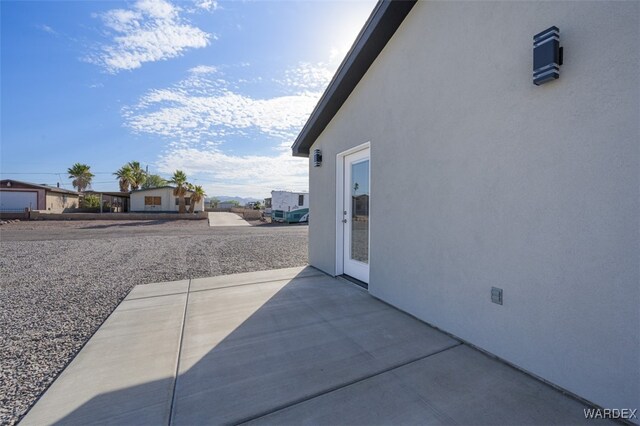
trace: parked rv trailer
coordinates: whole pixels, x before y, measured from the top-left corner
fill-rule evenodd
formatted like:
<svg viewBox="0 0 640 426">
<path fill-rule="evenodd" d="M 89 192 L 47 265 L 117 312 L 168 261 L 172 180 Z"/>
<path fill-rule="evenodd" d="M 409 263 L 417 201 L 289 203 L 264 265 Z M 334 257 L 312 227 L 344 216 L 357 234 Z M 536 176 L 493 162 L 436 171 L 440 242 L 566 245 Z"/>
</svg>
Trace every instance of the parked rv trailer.
<svg viewBox="0 0 640 426">
<path fill-rule="evenodd" d="M 307 222 L 309 215 L 309 194 L 300 192 L 276 191 L 271 191 L 271 214 L 272 222 L 279 222 L 292 223 Z"/>
</svg>

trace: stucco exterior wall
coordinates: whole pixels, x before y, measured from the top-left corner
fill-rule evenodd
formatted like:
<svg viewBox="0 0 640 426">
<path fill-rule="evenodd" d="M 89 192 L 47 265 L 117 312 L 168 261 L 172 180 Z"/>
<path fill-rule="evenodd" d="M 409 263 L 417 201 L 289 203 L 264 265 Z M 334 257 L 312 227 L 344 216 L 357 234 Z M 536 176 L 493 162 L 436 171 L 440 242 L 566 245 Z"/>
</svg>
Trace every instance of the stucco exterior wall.
<svg viewBox="0 0 640 426">
<path fill-rule="evenodd" d="M 156 189 L 137 192 L 132 192 L 130 196 L 131 208 L 131 212 L 142 212 L 146 211 L 151 212 L 155 211 L 162 212 L 175 211 L 179 210 L 174 205 L 174 196 L 171 188 L 160 188 Z M 161 205 L 157 206 L 145 206 L 145 197 L 161 197 Z"/>
<path fill-rule="evenodd" d="M 70 194 L 66 194 L 50 192 L 46 192 L 46 203 L 45 210 L 53 212 L 62 212 L 68 208 L 75 208 L 79 207 L 79 196 Z"/>
<path fill-rule="evenodd" d="M 640 408 L 640 237 L 639 233 L 640 49 L 640 1 L 620 2 L 418 2 L 336 116 L 311 148 L 323 150 L 323 166 L 310 168 L 310 264 L 331 274 L 335 273 L 336 154 L 364 142 L 371 141 L 371 204 L 370 291 L 373 295 L 592 402 L 608 408 Z M 560 80 L 538 87 L 532 84 L 532 36 L 554 24 L 560 28 L 564 57 Z M 490 302 L 491 286 L 504 289 L 504 306 Z M 409 216 L 398 207 L 410 202 L 413 214 Z"/>
<path fill-rule="evenodd" d="M 194 209 L 194 212 L 201 212 L 205 211 L 205 202 L 204 197 L 202 200 L 197 203 Z"/>
</svg>

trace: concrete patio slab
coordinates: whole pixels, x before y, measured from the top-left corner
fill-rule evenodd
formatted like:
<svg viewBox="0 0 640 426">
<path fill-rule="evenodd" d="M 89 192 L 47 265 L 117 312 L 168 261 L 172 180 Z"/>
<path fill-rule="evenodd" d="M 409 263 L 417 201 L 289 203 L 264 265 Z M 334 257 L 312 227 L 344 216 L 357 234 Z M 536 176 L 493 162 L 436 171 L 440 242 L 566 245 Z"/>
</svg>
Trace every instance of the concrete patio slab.
<svg viewBox="0 0 640 426">
<path fill-rule="evenodd" d="M 459 344 L 459 342 L 374 299 L 364 292 L 349 289 L 345 292 L 345 285 L 328 276 L 322 276 L 222 289 L 215 291 L 190 293 L 174 411 L 176 424 L 200 424 L 208 422 L 215 424 L 234 424 L 263 415 L 278 407 L 284 407 L 370 376 L 408 361 L 417 359 Z M 307 301 L 307 292 L 311 286 L 320 287 L 326 292 L 350 293 L 351 299 L 360 299 L 359 312 L 338 312 L 324 309 L 332 300 L 323 301 L 317 296 Z M 378 312 L 395 314 L 376 316 Z M 377 323 L 381 319 L 388 324 Z M 220 329 L 215 324 L 224 324 Z"/>
<path fill-rule="evenodd" d="M 583 405 L 540 382 L 375 299 L 361 289 L 306 267 L 142 286 L 138 286 L 116 310 L 24 419 L 23 424 L 167 424 L 180 425 L 256 423 L 263 424 L 527 424 L 554 423 L 575 424 L 584 422 Z"/>
<path fill-rule="evenodd" d="M 125 300 L 131 300 L 143 298 L 161 296 L 184 293 L 188 292 L 189 284 L 189 280 L 178 280 L 180 281 L 166 282 L 144 285 L 139 285 L 133 288 L 126 297 Z"/>
<path fill-rule="evenodd" d="M 583 413 L 584 405 L 573 399 L 566 397 L 554 389 L 466 345 L 460 345 L 450 349 L 405 365 L 381 374 L 262 417 L 248 423 L 257 425 L 280 424 L 398 424 L 469 425 L 557 425 L 586 424 L 594 421 L 585 419 Z"/>
<path fill-rule="evenodd" d="M 292 406 L 244 424 L 251 425 L 288 425 L 292 424 L 309 425 L 429 425 L 454 424 L 446 421 L 446 417 L 432 410 L 416 393 L 409 389 L 397 378 L 390 373 L 384 373 L 368 379 Z"/>
<path fill-rule="evenodd" d="M 585 424 L 593 421 L 585 419 L 583 411 L 584 405 L 572 398 L 566 397 L 551 387 L 513 368 L 466 345 L 463 345 L 397 369 L 392 372 L 408 387 L 414 391 L 435 411 L 444 413 L 458 424 Z"/>
<path fill-rule="evenodd" d="M 155 425 L 168 423 L 186 298 L 186 294 L 123 301 L 30 411 L 22 421 L 21 425 L 68 424 L 144 424 Z"/>
<path fill-rule="evenodd" d="M 251 226 L 248 222 L 235 213 L 225 212 L 208 212 L 208 218 L 209 226 L 214 227 L 224 227 L 247 226 Z"/>
<path fill-rule="evenodd" d="M 313 276 L 325 276 L 327 275 L 314 268 L 310 267 L 295 267 L 265 271 L 241 273 L 230 275 L 201 278 L 192 279 L 190 290 L 195 291 L 205 290 L 249 284 L 257 284 L 262 282 L 266 282 Z"/>
</svg>

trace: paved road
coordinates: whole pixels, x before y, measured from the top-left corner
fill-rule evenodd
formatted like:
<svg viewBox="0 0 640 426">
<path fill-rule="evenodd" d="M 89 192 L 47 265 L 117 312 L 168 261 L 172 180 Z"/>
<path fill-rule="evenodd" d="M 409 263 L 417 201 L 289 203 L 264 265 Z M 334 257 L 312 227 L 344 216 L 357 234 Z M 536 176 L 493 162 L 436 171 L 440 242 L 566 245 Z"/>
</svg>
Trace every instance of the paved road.
<svg viewBox="0 0 640 426">
<path fill-rule="evenodd" d="M 209 226 L 214 227 L 222 227 L 251 226 L 248 222 L 235 213 L 223 212 L 209 212 L 208 214 Z"/>
</svg>

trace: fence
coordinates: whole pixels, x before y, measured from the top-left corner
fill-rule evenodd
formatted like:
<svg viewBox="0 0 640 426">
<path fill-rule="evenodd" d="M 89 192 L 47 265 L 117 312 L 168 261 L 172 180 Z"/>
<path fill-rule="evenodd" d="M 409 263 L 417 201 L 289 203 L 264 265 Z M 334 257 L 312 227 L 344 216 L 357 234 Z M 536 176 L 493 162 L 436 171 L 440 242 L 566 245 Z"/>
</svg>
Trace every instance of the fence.
<svg viewBox="0 0 640 426">
<path fill-rule="evenodd" d="M 239 207 L 233 207 L 235 208 L 231 208 L 231 212 L 241 214 L 244 219 L 247 220 L 257 220 L 261 219 L 262 215 L 262 213 L 260 210 L 256 210 Z"/>
<path fill-rule="evenodd" d="M 10 219 L 14 219 L 29 220 L 29 209 L 25 208 L 13 209 L 3 208 L 0 212 L 0 219 L 5 220 Z"/>
<path fill-rule="evenodd" d="M 199 212 L 182 214 L 174 213 L 49 213 L 45 211 L 31 211 L 30 218 L 33 220 L 203 220 L 208 218 L 207 212 Z"/>
</svg>

